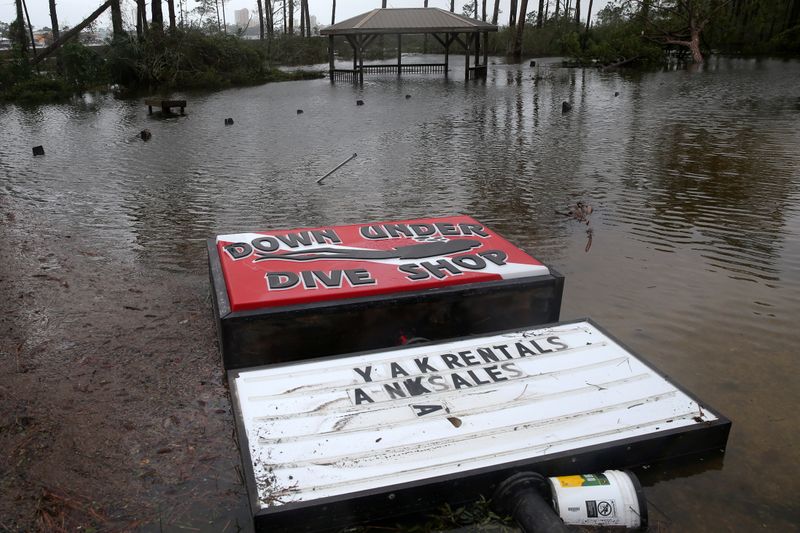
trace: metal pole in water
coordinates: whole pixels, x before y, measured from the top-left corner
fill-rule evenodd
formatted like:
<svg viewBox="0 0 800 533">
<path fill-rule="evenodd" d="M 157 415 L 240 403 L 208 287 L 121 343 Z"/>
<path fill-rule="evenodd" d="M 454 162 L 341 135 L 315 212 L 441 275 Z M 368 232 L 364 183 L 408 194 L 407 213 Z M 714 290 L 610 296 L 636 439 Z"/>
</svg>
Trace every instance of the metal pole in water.
<svg viewBox="0 0 800 533">
<path fill-rule="evenodd" d="M 332 174 L 346 164 L 357 157 L 357 153 L 354 153 L 354 154 L 338 165 L 326 174 L 320 178 L 316 181 L 317 184 L 321 183 L 323 180 Z"/>
</svg>

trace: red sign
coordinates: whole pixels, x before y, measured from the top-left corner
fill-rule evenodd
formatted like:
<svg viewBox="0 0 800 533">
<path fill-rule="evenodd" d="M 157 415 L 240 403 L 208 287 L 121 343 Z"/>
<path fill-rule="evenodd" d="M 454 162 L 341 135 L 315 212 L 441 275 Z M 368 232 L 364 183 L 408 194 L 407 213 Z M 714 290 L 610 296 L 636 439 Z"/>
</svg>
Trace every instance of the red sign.
<svg viewBox="0 0 800 533">
<path fill-rule="evenodd" d="M 454 217 L 360 224 L 356 225 L 223 235 L 217 237 L 217 245 L 232 311 L 237 311 L 349 298 L 363 297 L 471 283 L 545 275 L 550 272 L 545 266 L 471 217 Z"/>
</svg>

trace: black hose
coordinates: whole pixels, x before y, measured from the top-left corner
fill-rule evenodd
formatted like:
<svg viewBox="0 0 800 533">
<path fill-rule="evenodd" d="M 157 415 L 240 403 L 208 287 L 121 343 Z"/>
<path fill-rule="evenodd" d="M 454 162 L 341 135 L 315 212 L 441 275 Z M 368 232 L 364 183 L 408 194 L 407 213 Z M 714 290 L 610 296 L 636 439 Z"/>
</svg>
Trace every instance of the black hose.
<svg viewBox="0 0 800 533">
<path fill-rule="evenodd" d="M 498 486 L 492 498 L 492 504 L 495 512 L 502 516 L 512 516 L 525 533 L 566 533 L 570 531 L 548 502 L 551 498 L 549 485 L 544 477 L 534 472 L 520 472 L 509 477 Z"/>
</svg>

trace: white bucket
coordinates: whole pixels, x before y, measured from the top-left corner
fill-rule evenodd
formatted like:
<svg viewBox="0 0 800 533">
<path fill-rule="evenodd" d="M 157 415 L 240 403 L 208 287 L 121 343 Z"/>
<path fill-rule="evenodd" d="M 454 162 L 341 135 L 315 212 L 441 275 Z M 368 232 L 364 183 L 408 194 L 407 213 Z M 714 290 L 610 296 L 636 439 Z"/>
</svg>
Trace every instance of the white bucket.
<svg viewBox="0 0 800 533">
<path fill-rule="evenodd" d="M 626 471 L 607 470 L 600 474 L 575 475 L 548 478 L 551 486 L 554 508 L 566 525 L 619 526 L 630 528 L 647 529 L 647 512 L 646 501 L 640 484 L 634 474 Z"/>
</svg>

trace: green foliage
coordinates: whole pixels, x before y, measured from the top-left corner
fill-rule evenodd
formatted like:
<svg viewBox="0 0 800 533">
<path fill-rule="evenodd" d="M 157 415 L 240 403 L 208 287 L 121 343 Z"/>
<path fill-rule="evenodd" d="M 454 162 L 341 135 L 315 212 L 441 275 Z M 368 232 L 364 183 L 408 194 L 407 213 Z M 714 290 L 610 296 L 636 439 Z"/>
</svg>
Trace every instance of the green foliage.
<svg viewBox="0 0 800 533">
<path fill-rule="evenodd" d="M 167 32 L 150 31 L 142 40 L 133 36 L 115 39 L 109 43 L 105 55 L 74 41 L 63 46 L 60 51 L 60 71 L 56 71 L 56 63 L 49 59 L 41 75 L 32 71 L 27 60 L 22 58 L 0 65 L 0 99 L 12 101 L 43 101 L 64 99 L 75 93 L 103 85 L 116 84 L 127 90 L 142 90 L 211 89 L 258 84 L 274 81 L 281 81 L 322 77 L 322 73 L 301 71 L 285 72 L 268 66 L 268 50 L 283 63 L 322 62 L 326 56 L 325 40 L 317 38 L 304 39 L 296 38 L 277 39 L 270 48 L 267 42 L 245 40 L 232 35 L 218 33 L 208 34 L 196 29 Z"/>
<path fill-rule="evenodd" d="M 15 20 L 9 24 L 7 28 L 7 36 L 15 46 L 29 46 L 29 38 L 24 24 L 21 24 L 19 20 Z"/>
<path fill-rule="evenodd" d="M 220 34 L 208 35 L 198 30 L 189 30 L 184 32 L 150 32 L 143 41 L 133 37 L 116 42 L 111 48 L 107 60 L 112 81 L 129 88 L 144 87 L 171 89 L 182 88 L 213 88 L 262 83 L 267 77 L 265 52 L 261 48 L 249 45 L 244 41 L 235 37 Z"/>
<path fill-rule="evenodd" d="M 65 100 L 73 94 L 73 88 L 61 78 L 48 75 L 39 75 L 35 73 L 26 61 L 17 60 L 4 63 L 0 63 L 0 101 L 10 101 L 22 103 L 38 103 Z"/>
<path fill-rule="evenodd" d="M 514 526 L 514 520 L 510 517 L 503 517 L 498 515 L 491 510 L 491 502 L 482 496 L 479 500 L 455 509 L 448 504 L 442 506 L 424 522 L 420 521 L 418 517 L 411 518 L 405 522 L 394 525 L 386 524 L 376 524 L 369 526 L 358 526 L 345 529 L 341 533 L 369 533 L 378 532 L 403 533 L 426 533 L 456 530 L 466 530 L 474 532 L 497 533 L 508 533 L 519 530 Z"/>
<path fill-rule="evenodd" d="M 79 91 L 91 86 L 108 83 L 108 77 L 104 59 L 94 50 L 76 41 L 71 41 L 63 46 L 60 51 L 62 67 L 62 74 L 65 82 Z"/>
<path fill-rule="evenodd" d="M 800 24 L 779 34 L 769 41 L 769 48 L 775 53 L 782 55 L 800 56 Z"/>
<path fill-rule="evenodd" d="M 611 64 L 628 59 L 639 58 L 639 63 L 656 63 L 664 60 L 664 53 L 661 46 L 642 37 L 643 29 L 641 21 L 636 18 L 634 13 L 626 8 L 612 3 L 598 13 L 598 23 L 586 36 L 585 49 L 572 56 L 584 62 L 593 60 L 603 64 Z"/>
<path fill-rule="evenodd" d="M 469 526 L 472 531 L 514 531 L 511 527 L 513 520 L 509 517 L 502 517 L 494 513 L 491 509 L 491 502 L 482 497 L 478 501 L 466 506 L 455 509 L 446 504 L 439 509 L 438 513 L 431 516 L 429 521 L 425 524 L 407 529 L 407 531 L 413 532 L 450 530 Z"/>
</svg>

